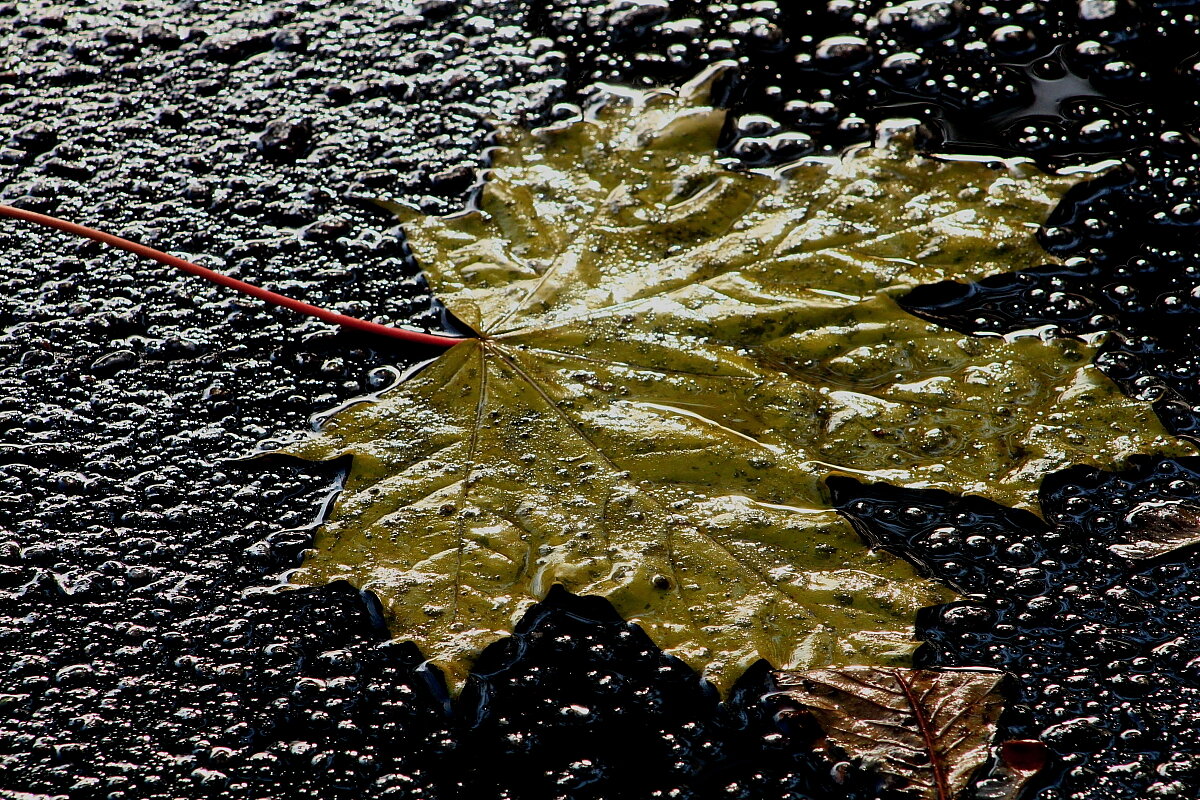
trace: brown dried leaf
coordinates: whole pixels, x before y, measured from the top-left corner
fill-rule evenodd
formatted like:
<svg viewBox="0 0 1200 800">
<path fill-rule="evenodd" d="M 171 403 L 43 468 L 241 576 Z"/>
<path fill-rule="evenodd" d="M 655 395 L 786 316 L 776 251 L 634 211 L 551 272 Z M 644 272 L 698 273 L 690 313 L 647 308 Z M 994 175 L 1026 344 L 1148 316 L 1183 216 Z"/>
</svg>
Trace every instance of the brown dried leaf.
<svg viewBox="0 0 1200 800">
<path fill-rule="evenodd" d="M 1200 509 L 1175 501 L 1142 504 L 1128 516 L 1127 522 L 1132 531 L 1123 541 L 1109 545 L 1108 549 L 1117 555 L 1132 561 L 1148 560 L 1200 543 Z"/>
<path fill-rule="evenodd" d="M 952 800 L 962 793 L 974 772 L 988 759 L 1004 700 L 997 688 L 1003 676 L 997 671 L 960 671 L 940 672 L 905 668 L 848 667 L 796 672 L 777 672 L 780 691 L 813 715 L 829 740 L 855 759 L 896 780 L 895 788 L 911 791 L 912 796 L 930 800 Z"/>
</svg>

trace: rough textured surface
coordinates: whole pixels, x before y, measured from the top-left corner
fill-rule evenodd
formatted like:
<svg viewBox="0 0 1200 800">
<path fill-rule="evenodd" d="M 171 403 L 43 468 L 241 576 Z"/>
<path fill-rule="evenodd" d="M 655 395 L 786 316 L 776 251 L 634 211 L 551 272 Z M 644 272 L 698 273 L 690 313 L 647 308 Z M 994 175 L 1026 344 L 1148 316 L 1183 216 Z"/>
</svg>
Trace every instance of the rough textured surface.
<svg viewBox="0 0 1200 800">
<path fill-rule="evenodd" d="M 373 604 L 343 584 L 292 595 L 244 593 L 292 566 L 335 475 L 279 462 L 228 462 L 274 435 L 303 429 L 308 415 L 389 380 L 390 367 L 417 357 L 339 335 L 122 256 L 5 222 L 0 238 L 0 630 L 0 790 L 77 798 L 194 797 L 872 797 L 870 777 L 810 757 L 805 732 L 780 731 L 759 696 L 771 686 L 759 670 L 724 709 L 685 671 L 601 607 L 548 604 L 480 666 L 477 698 L 448 715 L 438 682 L 407 648 L 384 647 Z M 553 107 L 595 78 L 653 82 L 699 69 L 697 53 L 741 57 L 755 77 L 730 90 L 739 112 L 727 146 L 748 160 L 772 159 L 865 137 L 867 121 L 888 113 L 887 81 L 934 80 L 928 107 L 961 129 L 972 93 L 1003 87 L 1015 71 L 1002 63 L 1048 54 L 1060 42 L 1084 100 L 1049 110 L 1033 132 L 992 141 L 998 148 L 1079 160 L 1117 154 L 1130 166 L 1107 190 L 1079 198 L 1044 235 L 1050 249 L 1090 260 L 1062 275 L 1031 272 L 988 298 L 987 313 L 914 297 L 964 330 L 1044 322 L 1124 330 L 1137 360 L 1115 359 L 1108 374 L 1132 387 L 1171 386 L 1161 408 L 1186 432 L 1196 391 L 1191 290 L 1195 212 L 1195 4 L 1185 2 L 911 3 L 910 13 L 882 14 L 883 4 L 836 0 L 772 30 L 775 3 L 649 3 L 598 13 L 602 2 L 305 2 L 251 7 L 224 1 L 30 3 L 0 5 L 0 199 L 104 227 L 353 313 L 437 325 L 439 320 L 381 216 L 341 197 L 347 191 L 407 198 L 431 210 L 453 207 L 473 180 L 489 117 L 570 113 Z M 1043 735 L 1060 755 L 1040 798 L 1194 797 L 1200 777 L 1200 745 L 1188 722 L 1197 706 L 1197 563 L 1188 553 L 1136 567 L 1114 561 L 1104 543 L 1128 534 L 1127 513 L 1146 502 L 1200 498 L 1196 466 L 1164 463 L 1117 476 L 1068 474 L 1046 489 L 1063 515 L 1053 531 L 1025 516 L 944 496 L 858 489 L 856 516 L 939 574 L 982 597 L 925 616 L 928 664 L 996 665 L 1014 673 L 1018 702 L 1006 723 L 1013 735 Z M 1031 85 L 1051 100 L 1061 88 L 1049 71 Z M 1025 101 L 996 109 L 1019 119 Z M 932 520 L 960 529 L 961 544 Z"/>
<path fill-rule="evenodd" d="M 932 138 L 958 151 L 1020 153 L 1058 162 L 1079 163 L 1151 143 L 1162 131 L 1195 122 L 1197 111 L 1199 29 L 1195 23 L 1196 4 L 1187 0 L 1055 0 L 1051 2 L 952 0 L 830 0 L 826 2 L 709 2 L 705 0 L 606 4 L 576 0 L 537 0 L 550 35 L 568 41 L 583 63 L 571 73 L 574 85 L 621 79 L 650 84 L 686 77 L 712 61 L 735 57 L 744 65 L 743 79 L 730 91 L 734 112 L 728 132 L 729 151 L 753 163 L 777 161 L 870 138 L 873 123 L 888 116 L 915 116 L 927 122 Z"/>
<path fill-rule="evenodd" d="M 4 789 L 78 797 L 362 795 L 365 790 L 417 797 L 435 782 L 448 722 L 411 653 L 375 650 L 382 636 L 357 592 L 332 587 L 294 595 L 245 595 L 295 563 L 335 473 L 276 462 L 231 462 L 277 432 L 304 429 L 308 415 L 391 379 L 391 367 L 418 354 L 375 352 L 370 346 L 130 258 L 22 226 L 5 225 L 0 272 L 3 385 L 2 610 L 5 683 L 0 784 Z M 351 313 L 439 325 L 384 216 L 346 201 L 343 193 L 394 191 L 436 209 L 467 187 L 492 115 L 513 118 L 537 103 L 555 69 L 540 63 L 518 8 L 426 4 L 424 14 L 399 13 L 392 3 L 306 3 L 244 8 L 238 3 L 103 3 L 0 5 L 0 54 L 1 199 L 102 227 Z"/>
</svg>

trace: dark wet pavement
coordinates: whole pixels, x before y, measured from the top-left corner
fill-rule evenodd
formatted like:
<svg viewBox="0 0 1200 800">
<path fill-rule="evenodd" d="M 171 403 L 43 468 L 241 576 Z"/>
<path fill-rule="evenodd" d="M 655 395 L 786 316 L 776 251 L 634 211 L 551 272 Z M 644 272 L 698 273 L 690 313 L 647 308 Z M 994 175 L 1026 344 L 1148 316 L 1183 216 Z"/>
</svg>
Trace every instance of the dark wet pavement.
<svg viewBox="0 0 1200 800">
<path fill-rule="evenodd" d="M 898 110 L 927 117 L 931 141 L 1058 161 L 1119 157 L 1129 166 L 1103 190 L 1079 196 L 1042 234 L 1051 251 L 1088 262 L 999 280 L 969 293 L 934 288 L 909 298 L 912 310 L 967 331 L 1056 323 L 1069 332 L 1118 330 L 1102 366 L 1129 391 L 1154 399 L 1175 431 L 1194 432 L 1197 263 L 1196 27 L 1188 3 L 917 3 L 906 13 L 839 0 L 810 13 L 770 3 L 612 5 L 575 2 L 306 2 L 248 7 L 233 2 L 101 2 L 0 4 L 0 201 L 90 224 L 352 315 L 437 328 L 440 320 L 386 218 L 356 197 L 388 195 L 437 211 L 456 207 L 473 181 L 492 121 L 533 121 L 565 113 L 591 79 L 652 83 L 687 76 L 717 58 L 743 58 L 728 151 L 756 163 L 861 140 L 874 120 Z M 601 604 L 559 597 L 528 617 L 519 636 L 487 652 L 478 679 L 454 708 L 411 647 L 387 644 L 373 601 L 345 585 L 282 593 L 264 590 L 295 563 L 338 470 L 239 456 L 307 428 L 309 416 L 389 381 L 390 369 L 429 355 L 352 337 L 98 246 L 6 221 L 0 229 L 0 686 L 0 795 L 93 798 L 258 797 L 733 798 L 874 797 L 868 775 L 835 787 L 827 765 L 779 732 L 759 698 L 770 678 L 756 671 L 727 706 Z M 1193 797 L 1200 788 L 1200 746 L 1191 725 L 1200 692 L 1197 563 L 1186 552 L 1131 566 L 1108 548 L 1134 534 L 1127 514 L 1141 503 L 1200 498 L 1197 465 L 1147 463 L 1122 476 L 1067 474 L 1048 483 L 1057 511 L 1043 523 L 981 503 L 928 493 L 842 486 L 838 498 L 867 532 L 977 596 L 922 618 L 925 664 L 997 666 L 1014 674 L 1009 736 L 1043 736 L 1058 756 L 1038 798 Z M 1089 90 L 1051 116 L 1038 116 L 1069 82 Z"/>
</svg>

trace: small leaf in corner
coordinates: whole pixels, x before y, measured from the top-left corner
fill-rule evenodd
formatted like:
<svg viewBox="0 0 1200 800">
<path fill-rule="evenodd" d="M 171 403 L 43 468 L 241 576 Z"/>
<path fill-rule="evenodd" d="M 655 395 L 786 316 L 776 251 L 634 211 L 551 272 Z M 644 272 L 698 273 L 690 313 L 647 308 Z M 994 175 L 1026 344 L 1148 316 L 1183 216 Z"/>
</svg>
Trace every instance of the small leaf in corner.
<svg viewBox="0 0 1200 800">
<path fill-rule="evenodd" d="M 797 704 L 777 712 L 780 717 L 811 714 L 824 731 L 826 744 L 842 749 L 850 758 L 881 773 L 893 788 L 925 800 L 953 800 L 960 797 L 974 773 L 992 754 L 997 721 L 1005 702 L 998 688 L 1004 674 L 994 671 L 936 671 L 897 668 L 849 667 L 777 673 L 779 693 Z M 996 784 L 997 790 L 1013 788 L 1012 794 L 995 794 L 996 800 L 1014 797 L 1037 770 L 1029 771 L 1032 759 L 1017 757 L 1025 751 L 1010 748 L 1014 763 Z"/>
</svg>

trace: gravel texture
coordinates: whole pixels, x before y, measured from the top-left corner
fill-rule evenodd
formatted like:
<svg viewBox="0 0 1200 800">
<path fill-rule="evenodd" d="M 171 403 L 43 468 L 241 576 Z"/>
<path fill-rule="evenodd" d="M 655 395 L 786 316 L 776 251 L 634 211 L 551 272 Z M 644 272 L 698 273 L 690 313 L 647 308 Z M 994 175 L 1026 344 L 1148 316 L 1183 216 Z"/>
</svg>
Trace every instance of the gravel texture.
<svg viewBox="0 0 1200 800">
<path fill-rule="evenodd" d="M 268 446 L 272 436 L 305 430 L 310 415 L 392 380 L 394 367 L 429 354 L 389 351 L 132 258 L 28 227 L 4 225 L 0 273 L 3 521 L 0 611 L 6 670 L 0 785 L 7 790 L 69 797 L 290 796 L 440 796 L 451 738 L 443 688 L 408 648 L 389 646 L 373 605 L 347 586 L 284 594 L 260 591 L 295 563 L 338 470 L 243 457 Z M 558 67 L 540 62 L 522 10 L 509 4 L 428 4 L 407 14 L 394 3 L 304 3 L 244 8 L 241 3 L 89 3 L 1 5 L 0 129 L 2 201 L 92 224 L 347 313 L 439 326 L 439 318 L 383 216 L 346 195 L 391 193 L 439 210 L 461 201 L 494 118 L 513 120 L 544 106 Z"/>
</svg>

